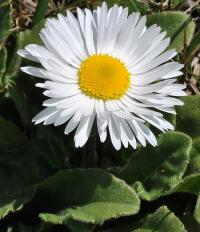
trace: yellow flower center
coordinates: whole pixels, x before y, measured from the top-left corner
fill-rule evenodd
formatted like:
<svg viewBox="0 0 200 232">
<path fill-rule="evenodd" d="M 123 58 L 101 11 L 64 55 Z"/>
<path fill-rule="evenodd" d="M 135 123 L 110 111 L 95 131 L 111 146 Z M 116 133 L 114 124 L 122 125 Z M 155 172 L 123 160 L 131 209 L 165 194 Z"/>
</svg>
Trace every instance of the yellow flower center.
<svg viewBox="0 0 200 232">
<path fill-rule="evenodd" d="M 130 74 L 124 63 L 118 59 L 108 55 L 93 55 L 85 60 L 81 65 L 79 72 L 79 82 L 80 88 L 82 92 L 89 96 L 99 99 L 108 100 L 121 98 L 125 93 L 130 85 Z"/>
</svg>

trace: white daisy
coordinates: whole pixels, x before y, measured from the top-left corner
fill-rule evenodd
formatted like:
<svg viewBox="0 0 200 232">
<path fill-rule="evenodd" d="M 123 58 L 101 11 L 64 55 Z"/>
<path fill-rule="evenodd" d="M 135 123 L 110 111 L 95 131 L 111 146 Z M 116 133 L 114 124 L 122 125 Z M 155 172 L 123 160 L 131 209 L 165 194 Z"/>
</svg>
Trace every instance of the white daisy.
<svg viewBox="0 0 200 232">
<path fill-rule="evenodd" d="M 170 38 L 165 38 L 166 34 L 155 24 L 146 29 L 146 16 L 140 17 L 139 13 L 128 14 L 128 9 L 116 5 L 108 10 L 105 2 L 94 11 L 77 9 L 77 20 L 69 10 L 66 16 L 59 14 L 57 19 L 48 19 L 44 28 L 40 31 L 40 36 L 44 44 L 43 46 L 32 44 L 26 46 L 24 50 L 19 50 L 17 54 L 41 64 L 44 68 L 29 67 L 22 67 L 21 70 L 31 75 L 44 79 L 45 83 L 39 83 L 35 86 L 47 89 L 42 93 L 49 98 L 43 104 L 46 108 L 33 118 L 35 124 L 43 122 L 44 125 L 52 124 L 56 126 L 67 123 L 64 133 L 68 134 L 77 128 L 74 137 L 76 147 L 82 147 L 87 141 L 94 123 L 96 120 L 99 136 L 102 143 L 106 140 L 108 130 L 113 145 L 118 151 L 122 144 L 127 148 L 129 143 L 135 149 L 138 140 L 144 147 L 147 141 L 154 146 L 158 145 L 154 135 L 145 123 L 149 123 L 162 131 L 174 129 L 173 125 L 164 119 L 161 111 L 175 114 L 174 106 L 184 104 L 175 96 L 183 96 L 185 85 L 175 84 L 178 76 L 182 75 L 181 69 L 183 65 L 170 60 L 177 54 L 174 50 L 164 52 L 170 42 Z"/>
</svg>

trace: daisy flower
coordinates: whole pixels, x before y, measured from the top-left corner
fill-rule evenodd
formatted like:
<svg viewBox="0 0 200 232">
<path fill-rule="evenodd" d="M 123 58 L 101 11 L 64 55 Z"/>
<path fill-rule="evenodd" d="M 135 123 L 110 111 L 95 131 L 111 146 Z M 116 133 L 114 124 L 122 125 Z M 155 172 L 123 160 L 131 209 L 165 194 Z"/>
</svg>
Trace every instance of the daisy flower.
<svg viewBox="0 0 200 232">
<path fill-rule="evenodd" d="M 150 124 L 162 131 L 173 130 L 174 126 L 164 119 L 162 112 L 175 114 L 174 106 L 184 104 L 175 97 L 185 95 L 184 85 L 176 84 L 177 77 L 182 75 L 181 69 L 183 65 L 170 60 L 177 54 L 175 50 L 164 51 L 169 46 L 170 40 L 158 25 L 152 25 L 148 29 L 145 25 L 147 20 L 146 16 L 140 17 L 139 13 L 128 14 L 128 9 L 115 5 L 109 9 L 105 2 L 94 11 L 77 9 L 77 19 L 69 10 L 66 17 L 58 13 L 58 19 L 47 19 L 45 26 L 40 33 L 40 37 L 44 45 L 31 44 L 18 51 L 19 55 L 41 64 L 42 68 L 34 67 L 21 67 L 21 71 L 40 78 L 46 81 L 35 85 L 46 90 L 42 93 L 49 98 L 42 103 L 45 108 L 32 119 L 37 124 L 43 122 L 44 125 L 52 124 L 56 126 L 66 123 L 64 133 L 68 134 L 76 129 L 74 138 L 76 147 L 82 147 L 87 141 L 94 123 L 96 124 L 101 142 L 106 141 L 108 131 L 113 145 L 118 151 L 122 145 L 127 148 L 129 144 L 135 149 L 138 141 L 145 147 L 147 140 L 152 146 L 157 146 L 157 140 L 146 124 Z"/>
</svg>

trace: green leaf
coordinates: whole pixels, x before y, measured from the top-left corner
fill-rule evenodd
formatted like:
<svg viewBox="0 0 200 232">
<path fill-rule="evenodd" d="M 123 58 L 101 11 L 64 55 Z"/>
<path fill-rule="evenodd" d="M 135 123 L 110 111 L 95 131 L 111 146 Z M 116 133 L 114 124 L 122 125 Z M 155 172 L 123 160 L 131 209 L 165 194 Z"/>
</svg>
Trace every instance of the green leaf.
<svg viewBox="0 0 200 232">
<path fill-rule="evenodd" d="M 177 112 L 176 125 L 176 129 L 185 133 L 189 135 L 193 138 L 195 138 L 199 137 L 200 133 L 200 96 L 186 96 L 181 98 L 185 104 L 183 106 L 179 107 L 178 106 L 176 110 Z"/>
<path fill-rule="evenodd" d="M 39 23 L 30 30 L 30 29 L 25 30 L 18 33 L 17 36 L 16 47 L 15 45 L 14 51 L 8 64 L 8 69 L 6 74 L 8 81 L 14 77 L 16 78 L 16 74 L 19 72 L 19 68 L 21 64 L 21 58 L 17 53 L 18 49 L 24 49 L 25 46 L 29 44 L 42 44 L 42 42 L 39 36 L 39 33 L 42 28 L 44 25 L 44 21 L 42 21 Z"/>
<path fill-rule="evenodd" d="M 199 138 L 193 139 L 192 150 L 191 148 L 190 157 L 190 161 L 188 169 L 188 171 L 190 174 L 195 173 L 200 173 L 200 136 Z"/>
<path fill-rule="evenodd" d="M 1 117 L 0 118 L 0 148 L 1 150 L 8 149 L 12 146 L 12 148 L 17 148 L 24 145 L 26 142 L 27 144 L 27 140 L 26 138 L 16 126 L 10 122 Z"/>
<path fill-rule="evenodd" d="M 158 141 L 158 146 L 155 148 L 149 145 L 147 148 L 142 148 L 135 153 L 133 155 L 127 165 L 124 167 L 119 175 L 119 177 L 123 179 L 134 188 L 141 198 L 149 201 L 154 200 L 160 197 L 169 193 L 175 186 L 179 184 L 186 169 L 187 165 L 189 161 L 189 154 L 192 142 L 190 138 L 186 135 L 182 133 L 176 132 L 169 132 L 160 135 Z"/>
<path fill-rule="evenodd" d="M 39 33 L 43 26 L 44 26 L 44 22 L 46 21 L 43 20 L 41 21 L 31 29 L 28 29 L 24 31 L 19 32 L 17 44 L 18 49 L 20 48 L 24 48 L 26 45 L 31 44 L 42 44 L 42 42 L 40 38 Z"/>
<path fill-rule="evenodd" d="M 199 49 L 200 49 L 200 32 L 197 32 L 192 39 L 191 44 L 187 47 L 186 52 L 186 59 L 185 63 L 187 63 L 191 61 L 191 60 Z"/>
<path fill-rule="evenodd" d="M 157 211 L 152 214 L 147 215 L 144 219 L 141 220 L 141 224 L 139 228 L 132 231 L 133 232 L 186 232 L 186 231 L 183 224 L 176 215 L 172 212 L 165 206 L 161 206 Z"/>
<path fill-rule="evenodd" d="M 197 200 L 194 212 L 194 217 L 196 221 L 200 224 L 200 195 L 199 193 Z"/>
<path fill-rule="evenodd" d="M 27 190 L 24 184 L 23 185 L 23 181 L 24 180 L 15 182 L 15 174 L 11 173 L 11 170 L 5 171 L 5 167 L 4 169 L 0 171 L 0 176 L 1 174 L 0 180 L 4 185 L 5 189 L 0 192 L 1 199 L 0 206 L 0 219 L 1 219 L 8 215 L 9 213 L 18 211 L 22 209 L 24 204 L 28 202 L 28 201 L 32 199 L 35 191 L 34 187 Z M 4 174 L 12 174 L 12 178 L 9 178 Z M 3 164 L 2 160 L 0 160 L 0 164 L 2 165 Z M 6 181 L 11 181 L 11 183 L 7 184 Z M 4 181 L 1 179 L 5 178 L 5 180 Z M 20 175 L 18 175 L 19 179 Z M 15 171 L 16 170 L 12 171 L 15 172 Z M 9 168 L 11 167 L 6 167 Z"/>
<path fill-rule="evenodd" d="M 44 223 L 39 224 L 35 225 L 25 225 L 20 223 L 17 227 L 9 227 L 11 229 L 6 231 L 9 232 L 31 232 L 70 232 L 92 232 L 95 225 L 82 223 L 80 222 L 69 220 L 67 226 L 65 225 L 56 225 Z M 16 229 L 17 228 L 17 231 Z"/>
<path fill-rule="evenodd" d="M 55 175 L 46 179 L 39 187 L 31 205 L 39 205 L 41 213 L 40 217 L 43 221 L 55 224 L 66 224 L 70 218 L 71 219 L 83 222 L 95 224 L 100 224 L 109 219 L 124 216 L 136 214 L 139 210 L 140 206 L 139 200 L 134 190 L 124 183 L 125 182 L 102 170 L 98 169 L 92 169 L 82 170 L 76 169 L 78 170 L 69 170 L 61 171 Z"/>
<path fill-rule="evenodd" d="M 33 88 L 35 92 L 36 91 L 34 87 L 34 78 L 24 74 L 25 73 L 19 72 L 19 67 L 22 66 L 27 65 L 27 60 L 23 59 L 17 54 L 17 50 L 25 47 L 26 45 L 34 43 L 37 44 L 41 44 L 41 41 L 38 35 L 44 23 L 42 20 L 40 23 L 35 26 L 32 30 L 28 30 L 21 32 L 17 33 L 17 40 L 15 48 L 8 65 L 7 71 L 5 75 L 5 81 L 8 86 L 8 95 L 13 101 L 19 113 L 21 118 L 26 125 L 30 123 L 32 115 L 33 115 L 34 107 L 36 107 L 36 103 L 32 101 L 36 99 L 37 94 L 33 93 Z M 28 61 L 30 66 L 33 63 Z"/>
<path fill-rule="evenodd" d="M 178 186 L 177 186 L 172 190 L 172 194 L 174 192 L 180 192 L 191 193 L 197 195 L 199 194 L 200 190 L 200 174 L 198 173 L 196 174 L 192 174 L 185 177 Z"/>
<path fill-rule="evenodd" d="M 56 170 L 46 165 L 45 161 L 40 154 L 37 154 L 34 147 L 30 146 L 26 138 L 15 125 L 8 121 L 0 117 L 0 181 L 0 185 L 3 186 L 0 190 L 0 218 L 3 218 L 11 212 L 19 211 L 27 201 L 28 202 L 33 196 L 35 191 L 35 187 L 34 185 L 43 180 L 48 176 L 54 173 Z"/>
<path fill-rule="evenodd" d="M 44 19 L 45 16 L 47 11 L 48 7 L 49 0 L 38 0 L 37 8 L 36 9 L 35 13 L 33 17 L 33 25 L 37 25 L 42 19 Z"/>
<path fill-rule="evenodd" d="M 69 230 L 71 232 L 91 232 L 95 230 L 93 229 L 97 226 L 96 225 L 83 223 L 81 222 L 70 219 L 68 219 L 66 223 L 67 223 L 66 226 Z"/>
<path fill-rule="evenodd" d="M 6 65 L 7 55 L 7 51 L 5 47 L 1 47 L 3 48 L 0 48 L 0 84 L 3 85 L 3 77 L 6 70 Z"/>
<path fill-rule="evenodd" d="M 27 125 L 30 124 L 31 120 L 30 109 L 30 101 L 27 96 L 26 92 L 21 88 L 20 83 L 18 80 L 15 80 L 15 82 L 13 81 L 9 83 L 8 88 L 8 95 L 13 101 L 22 121 Z M 27 84 L 26 86 L 28 87 Z"/>
<path fill-rule="evenodd" d="M 176 125 L 177 130 L 184 132 L 191 136 L 193 139 L 193 143 L 190 155 L 191 158 L 190 163 L 188 169 L 189 174 L 193 173 L 200 172 L 200 116 L 199 118 L 200 112 L 200 96 L 187 96 L 182 98 L 184 105 L 181 107 L 177 107 L 176 112 L 177 110 Z"/>
<path fill-rule="evenodd" d="M 171 3 L 173 7 L 175 7 L 182 3 L 184 1 L 182 0 L 171 0 Z"/>
<path fill-rule="evenodd" d="M 7 230 L 7 232 L 9 231 L 10 232 L 44 232 L 61 231 L 66 231 L 66 227 L 61 230 L 56 230 L 57 228 L 53 225 L 44 224 L 42 223 L 43 224 L 25 225 L 20 223 L 16 225 L 16 223 L 15 221 L 15 226 L 14 224 L 11 228 L 11 225 Z M 62 229 L 62 228 L 58 228 L 60 229 Z"/>
<path fill-rule="evenodd" d="M 186 40 L 188 45 L 192 39 L 195 28 L 195 23 L 192 21 L 187 25 L 188 20 L 188 15 L 182 12 L 176 11 L 172 12 L 168 11 L 168 12 L 152 14 L 147 17 L 147 25 L 149 26 L 153 24 L 157 24 L 161 27 L 162 31 L 166 31 L 168 36 L 173 39 L 168 49 L 170 49 L 174 48 L 179 52 L 181 52 L 184 47 L 184 33 L 186 26 L 188 26 L 187 27 L 186 32 Z"/>
<path fill-rule="evenodd" d="M 11 18 L 12 20 L 11 13 L 11 3 L 8 2 L 10 1 L 7 1 L 3 0 L 2 2 L 1 0 L 0 7 L 0 43 L 2 43 L 5 39 L 6 41 L 7 36 L 9 35 L 9 31 L 11 28 Z"/>
<path fill-rule="evenodd" d="M 191 213 L 186 212 L 188 213 L 183 213 L 183 214 L 179 216 L 179 218 L 183 223 L 186 229 L 186 231 L 191 232 L 199 232 L 200 230 L 200 226 L 196 221 L 194 218 L 194 215 Z M 191 201 L 191 197 L 188 197 L 188 201 L 192 202 Z M 186 208 L 188 206 L 187 204 Z"/>
<path fill-rule="evenodd" d="M 13 228 L 12 227 L 8 227 L 6 231 L 7 232 L 14 232 Z"/>
</svg>

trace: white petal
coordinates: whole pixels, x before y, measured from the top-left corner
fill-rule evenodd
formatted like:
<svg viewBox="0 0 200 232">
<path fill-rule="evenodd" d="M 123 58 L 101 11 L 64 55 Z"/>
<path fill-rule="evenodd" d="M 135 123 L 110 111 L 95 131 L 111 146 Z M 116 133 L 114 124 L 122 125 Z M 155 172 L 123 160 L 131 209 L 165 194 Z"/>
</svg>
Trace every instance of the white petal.
<svg viewBox="0 0 200 232">
<path fill-rule="evenodd" d="M 128 146 L 128 139 L 125 132 L 124 133 L 124 129 L 121 124 L 119 119 L 113 114 L 112 117 L 114 121 L 117 131 L 120 137 L 121 141 L 125 148 L 129 147 Z"/>
<path fill-rule="evenodd" d="M 78 89 L 74 88 L 73 87 L 70 91 L 70 88 L 67 92 L 65 89 L 59 88 L 61 89 L 55 89 L 57 88 L 53 89 L 53 87 L 51 90 L 47 90 L 43 92 L 44 95 L 52 98 L 63 98 L 73 96 L 80 93 L 82 92 Z"/>
<path fill-rule="evenodd" d="M 60 98 L 62 99 L 56 98 L 50 98 L 52 99 L 48 99 L 43 102 L 43 106 L 49 107 L 53 107 L 62 102 L 66 99 L 64 98 Z"/>
<path fill-rule="evenodd" d="M 54 126 L 58 126 L 65 123 L 66 122 L 73 116 L 73 112 L 68 112 L 70 113 L 63 115 L 65 116 L 61 116 L 61 113 L 59 116 L 55 121 L 54 124 Z"/>
<path fill-rule="evenodd" d="M 134 30 L 137 23 L 139 19 L 139 13 L 133 13 L 130 15 L 129 16 L 120 32 L 119 31 L 119 36 L 116 45 L 114 52 L 113 50 L 113 55 L 120 57 L 120 53 L 122 53 L 122 50 L 125 49 L 125 45 L 124 41 L 128 42 L 127 39 L 131 38 L 133 35 Z"/>
<path fill-rule="evenodd" d="M 121 127 L 122 127 L 128 141 L 133 148 L 136 149 L 137 144 L 136 141 L 135 137 L 128 124 L 126 120 L 121 119 L 120 121 L 121 123 Z"/>
<path fill-rule="evenodd" d="M 77 12 L 78 20 L 80 27 L 82 31 L 83 34 L 85 30 L 85 22 L 84 24 L 85 20 L 85 15 L 81 9 L 77 7 Z"/>
<path fill-rule="evenodd" d="M 160 31 L 160 27 L 155 26 L 157 25 L 153 25 L 150 27 L 144 32 L 135 45 L 130 47 L 127 55 L 127 59 L 125 61 L 128 67 L 129 68 L 135 65 L 135 63 L 136 63 L 146 57 L 146 52 L 148 49 L 152 44 L 154 39 L 156 38 Z M 130 57 L 132 58 L 129 58 Z"/>
<path fill-rule="evenodd" d="M 100 139 L 101 142 L 105 142 L 105 141 L 107 137 L 107 128 L 106 130 L 108 123 L 105 119 L 105 121 L 98 117 L 97 118 L 97 126 Z"/>
<path fill-rule="evenodd" d="M 133 85 L 137 85 L 137 86 L 149 84 L 155 81 L 166 78 L 167 75 L 171 72 L 173 72 L 173 70 L 180 69 L 182 66 L 175 62 L 171 62 L 166 64 L 165 64 L 158 67 L 148 72 L 142 74 L 138 74 L 133 76 L 131 82 Z"/>
<path fill-rule="evenodd" d="M 24 49 L 19 49 L 17 52 L 17 54 L 27 59 L 31 60 L 35 62 L 39 62 L 39 60 L 33 56 L 27 51 Z"/>
<path fill-rule="evenodd" d="M 169 46 L 170 40 L 171 39 L 167 38 L 162 41 L 162 42 L 154 40 L 157 42 L 154 44 L 158 45 L 154 47 L 155 48 L 150 47 L 149 52 L 150 53 L 146 55 L 146 58 L 144 58 L 145 63 L 146 61 L 148 62 L 152 60 L 159 55 Z M 141 69 L 141 71 L 138 71 L 134 72 L 134 67 L 130 68 L 130 70 L 132 74 L 137 74 L 145 72 Z M 163 33 L 159 34 L 161 35 L 160 37 L 162 38 L 164 34 Z M 161 39 L 158 36 L 159 40 Z"/>
<path fill-rule="evenodd" d="M 168 93 L 168 95 L 173 96 L 181 97 L 182 96 L 187 96 L 187 92 L 185 91 L 176 91 Z"/>
<path fill-rule="evenodd" d="M 78 126 L 79 122 L 80 121 L 74 120 L 74 116 L 73 116 L 68 123 L 66 127 L 64 132 L 65 134 L 69 134 L 71 132 Z"/>
<path fill-rule="evenodd" d="M 154 135 L 149 128 L 147 128 L 144 124 L 139 122 L 135 122 L 135 125 L 137 128 L 143 135 L 150 144 L 155 147 L 156 145 L 157 147 L 157 141 Z"/>
<path fill-rule="evenodd" d="M 147 56 L 143 59 L 136 65 L 135 65 L 131 68 L 132 74 L 143 72 L 145 72 L 152 69 L 169 60 L 173 58 L 177 53 L 176 54 L 175 50 L 170 50 L 153 59 L 151 56 L 151 58 Z"/>
<path fill-rule="evenodd" d="M 24 67 L 19 68 L 24 72 L 30 75 L 31 75 L 42 78 L 46 78 L 45 71 L 44 69 L 34 67 L 28 66 Z"/>
<path fill-rule="evenodd" d="M 146 141 L 143 135 L 137 128 L 135 122 L 135 120 L 129 121 L 131 120 L 127 120 L 128 123 L 133 132 L 138 140 L 142 145 L 143 146 L 145 147 L 146 145 Z"/>
<path fill-rule="evenodd" d="M 163 116 L 160 113 L 149 109 L 146 107 L 142 107 L 138 105 L 140 104 L 135 103 L 134 100 L 132 100 L 129 98 L 125 96 L 122 99 L 121 97 L 121 102 L 127 107 L 123 108 L 127 110 L 130 112 L 132 112 L 136 114 L 142 114 L 146 115 L 151 114 L 157 116 Z"/>
<path fill-rule="evenodd" d="M 158 110 L 172 114 L 176 114 L 176 112 L 174 108 L 175 107 L 156 107 Z"/>
<path fill-rule="evenodd" d="M 109 121 L 108 126 L 109 124 L 109 130 L 110 136 L 112 143 L 116 150 L 120 150 L 121 146 L 121 141 L 120 136 L 118 132 L 117 128 L 111 114 L 109 116 Z"/>
<path fill-rule="evenodd" d="M 86 9 L 85 24 L 85 34 L 84 32 L 86 45 L 89 55 L 92 55 L 96 53 L 96 50 L 94 42 L 93 33 L 93 19 L 91 11 L 87 10 Z"/>
<path fill-rule="evenodd" d="M 34 124 L 38 124 L 42 122 L 52 115 L 56 113 L 58 111 L 53 107 L 48 107 L 46 108 L 36 115 L 32 120 L 34 122 L 36 123 Z"/>
<path fill-rule="evenodd" d="M 152 116 L 151 115 L 145 116 L 139 115 L 143 118 L 148 122 L 160 130 L 164 132 L 166 130 L 171 129 L 169 130 L 174 130 L 174 126 L 170 123 L 164 119 L 160 117 Z"/>
<path fill-rule="evenodd" d="M 56 108 L 59 109 L 66 109 L 72 107 L 73 107 L 74 104 L 80 104 L 80 101 L 83 101 L 82 96 L 82 94 L 76 94 L 78 95 L 74 95 L 63 99 L 62 101 L 58 102 L 57 101 Z"/>
<path fill-rule="evenodd" d="M 56 113 L 50 116 L 45 120 L 43 124 L 45 125 L 49 125 L 54 123 L 59 116 L 60 112 L 61 111 L 57 111 Z"/>
<path fill-rule="evenodd" d="M 77 43 L 72 43 L 72 41 L 74 42 L 70 36 L 70 30 L 67 31 L 68 39 L 68 41 L 66 37 L 64 39 L 58 31 L 59 25 L 56 21 L 51 19 L 46 24 L 46 28 L 43 28 L 41 32 L 40 31 L 40 36 L 46 46 L 51 53 L 55 54 L 57 58 L 61 60 L 65 63 L 67 62 L 69 64 L 77 68 L 81 65 L 80 64 L 81 60 L 79 59 L 77 55 L 79 54 L 80 57 L 80 53 L 77 54 L 74 52 L 78 52 L 80 50 L 75 50 L 74 48 L 76 44 Z M 67 27 L 63 27 L 63 28 L 59 30 L 61 31 L 65 29 L 69 29 Z"/>
<path fill-rule="evenodd" d="M 142 94 L 147 94 L 151 93 L 156 92 L 163 89 L 165 87 L 173 83 L 175 80 L 172 79 L 172 80 L 161 81 L 154 84 L 147 85 L 143 86 L 133 86 L 128 90 L 131 92 L 135 94 L 144 95 Z"/>
<path fill-rule="evenodd" d="M 95 114 L 92 115 L 87 117 L 85 117 L 81 120 L 79 125 L 76 131 L 76 133 L 74 137 L 75 142 L 75 146 L 78 147 L 82 147 L 87 141 L 89 137 L 93 124 L 95 116 Z"/>
<path fill-rule="evenodd" d="M 183 101 L 180 100 L 175 98 L 169 97 L 162 97 L 158 98 L 151 98 L 146 100 L 147 103 L 152 103 L 160 105 L 161 103 L 163 106 L 170 107 L 176 105 L 182 105 L 184 104 Z"/>
<path fill-rule="evenodd" d="M 100 119 L 104 121 L 108 119 L 108 113 L 106 107 L 105 109 L 105 104 L 103 100 L 97 100 L 95 103 L 95 109 L 97 114 Z"/>
<path fill-rule="evenodd" d="M 103 46 L 104 42 L 104 38 L 106 30 L 105 25 L 106 25 L 107 17 L 107 5 L 105 2 L 103 3 L 101 8 L 97 7 L 97 12 L 96 10 L 97 16 L 97 20 L 96 24 L 97 28 L 97 45 L 96 50 L 97 48 L 97 54 L 101 53 Z M 112 9 L 111 7 L 110 11 Z"/>
</svg>

